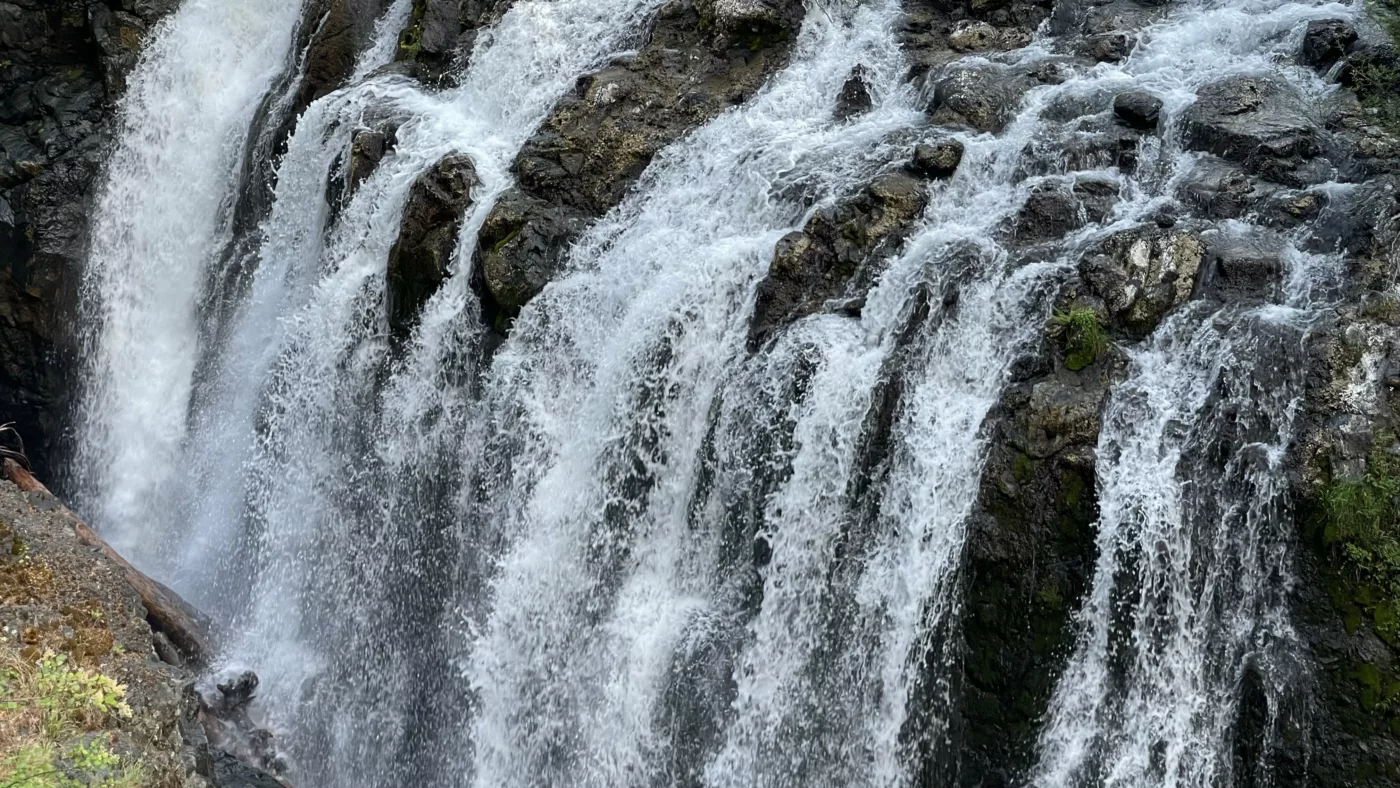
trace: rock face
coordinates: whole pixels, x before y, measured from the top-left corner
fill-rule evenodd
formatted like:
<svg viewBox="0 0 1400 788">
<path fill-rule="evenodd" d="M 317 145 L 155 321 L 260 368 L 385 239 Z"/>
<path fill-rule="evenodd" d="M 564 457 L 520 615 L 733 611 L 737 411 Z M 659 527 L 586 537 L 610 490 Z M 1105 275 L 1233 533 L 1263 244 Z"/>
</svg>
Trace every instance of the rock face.
<svg viewBox="0 0 1400 788">
<path fill-rule="evenodd" d="M 401 339 L 407 336 L 422 307 L 446 278 L 463 218 L 472 201 L 472 190 L 478 183 L 475 167 L 470 158 L 461 154 L 452 154 L 442 159 L 415 181 L 406 205 L 399 236 L 389 254 L 387 268 L 386 305 L 391 334 Z"/>
<path fill-rule="evenodd" d="M 802 4 L 788 0 L 770 4 L 740 0 L 676 0 L 661 8 L 645 44 L 634 57 L 620 60 L 580 80 L 577 89 L 561 101 L 515 159 L 518 187 L 504 194 L 484 225 L 477 254 L 483 277 L 481 292 L 487 313 L 513 316 L 556 273 L 569 241 L 584 225 L 618 203 L 661 147 L 752 94 L 786 61 L 788 47 L 801 21 Z M 855 73 L 851 101 L 858 103 L 863 78 Z"/>
<path fill-rule="evenodd" d="M 437 84 L 450 79 L 456 66 L 469 58 L 481 29 L 498 20 L 510 8 L 511 0 L 415 0 L 409 25 L 400 35 L 396 60 L 413 66 L 418 77 L 426 83 Z"/>
<path fill-rule="evenodd" d="M 757 350 L 772 333 L 797 319 L 818 312 L 828 300 L 840 297 L 865 268 L 865 281 L 874 277 L 869 268 L 898 248 L 912 222 L 921 215 L 928 199 L 921 181 L 897 171 L 877 177 L 863 192 L 830 208 L 818 211 L 801 231 L 790 233 L 779 241 L 767 275 L 758 286 L 748 342 L 750 350 Z M 859 302 L 849 302 L 840 308 L 858 313 Z"/>
<path fill-rule="evenodd" d="M 105 124 L 113 102 L 138 57 L 145 32 L 176 4 L 173 0 L 86 2 L 75 0 L 18 0 L 0 5 L 0 34 L 6 66 L 0 70 L 0 253 L 0 411 L 17 424 L 36 471 L 47 474 L 67 407 L 72 343 L 68 321 L 57 317 L 75 313 L 77 280 L 84 256 L 89 203 L 108 140 Z"/>
</svg>

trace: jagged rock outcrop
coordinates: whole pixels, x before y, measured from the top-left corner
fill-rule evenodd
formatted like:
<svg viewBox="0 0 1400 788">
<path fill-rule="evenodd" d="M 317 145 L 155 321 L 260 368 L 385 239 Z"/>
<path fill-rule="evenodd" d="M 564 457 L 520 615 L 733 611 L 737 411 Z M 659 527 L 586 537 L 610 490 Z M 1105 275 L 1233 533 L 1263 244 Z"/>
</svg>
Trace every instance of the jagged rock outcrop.
<svg viewBox="0 0 1400 788">
<path fill-rule="evenodd" d="M 401 339 L 408 334 L 422 307 L 445 279 L 457 242 L 461 224 L 472 201 L 472 192 L 478 181 L 474 164 L 468 156 L 451 153 L 418 178 L 409 194 L 398 239 L 390 251 L 387 264 L 386 307 L 391 334 Z"/>
<path fill-rule="evenodd" d="M 828 300 L 843 296 L 852 280 L 874 281 L 876 272 L 868 268 L 896 250 L 912 224 L 922 213 L 928 201 L 925 187 L 919 180 L 899 171 L 880 175 L 860 193 L 829 208 L 819 210 L 801 231 L 790 232 L 778 242 L 767 276 L 758 284 L 748 342 L 750 350 L 757 350 L 773 332 L 802 317 L 819 311 Z M 844 311 L 858 313 L 860 301 L 855 300 L 841 306 Z"/>
<path fill-rule="evenodd" d="M 676 0 L 662 7 L 639 53 L 581 79 L 576 90 L 561 101 L 514 161 L 518 185 L 503 195 L 483 226 L 476 255 L 482 275 L 479 290 L 488 312 L 512 316 L 554 276 L 570 241 L 585 225 L 619 202 L 657 152 L 679 136 L 751 96 L 775 70 L 782 66 L 802 18 L 802 4 L 785 0 L 776 3 Z"/>
<path fill-rule="evenodd" d="M 428 84 L 439 84 L 452 78 L 455 68 L 469 59 L 481 30 L 499 20 L 511 6 L 513 0 L 415 0 L 409 25 L 400 35 L 396 61 L 411 64 L 418 78 Z"/>
</svg>

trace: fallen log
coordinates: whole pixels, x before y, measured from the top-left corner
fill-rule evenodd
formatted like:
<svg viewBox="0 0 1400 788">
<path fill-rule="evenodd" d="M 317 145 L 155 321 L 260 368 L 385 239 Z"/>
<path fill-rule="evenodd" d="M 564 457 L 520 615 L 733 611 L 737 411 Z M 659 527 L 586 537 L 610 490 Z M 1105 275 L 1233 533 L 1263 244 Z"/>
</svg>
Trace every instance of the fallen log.
<svg viewBox="0 0 1400 788">
<path fill-rule="evenodd" d="M 127 561 L 67 507 L 59 504 L 61 514 L 71 520 L 76 535 L 82 543 L 99 549 L 123 569 L 127 583 L 139 596 L 147 612 L 147 619 L 153 629 L 164 634 L 191 665 L 198 667 L 208 666 L 217 652 L 211 620 L 185 601 L 171 589 L 145 575 Z M 3 461 L 3 476 L 23 491 L 51 494 L 47 487 L 16 460 L 6 457 Z"/>
</svg>

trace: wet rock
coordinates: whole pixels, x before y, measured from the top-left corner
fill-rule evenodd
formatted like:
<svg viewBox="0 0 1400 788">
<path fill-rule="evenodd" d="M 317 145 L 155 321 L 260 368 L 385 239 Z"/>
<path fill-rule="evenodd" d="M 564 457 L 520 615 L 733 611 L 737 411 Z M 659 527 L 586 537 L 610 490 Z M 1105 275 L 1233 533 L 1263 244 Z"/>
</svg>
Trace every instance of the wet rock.
<svg viewBox="0 0 1400 788">
<path fill-rule="evenodd" d="M 1105 221 L 1110 215 L 1120 199 L 1120 186 L 1117 181 L 1101 178 L 1086 178 L 1080 177 L 1075 183 L 1072 190 L 1087 221 L 1096 223 Z"/>
<path fill-rule="evenodd" d="M 932 120 L 938 124 L 966 125 L 983 132 L 999 132 L 1012 117 L 1023 96 L 1031 86 L 1031 80 L 1024 74 L 988 65 L 975 65 L 956 68 L 935 82 Z"/>
<path fill-rule="evenodd" d="M 352 196 L 364 180 L 370 176 L 393 146 L 394 140 L 392 132 L 369 129 L 359 129 L 352 136 L 349 160 L 346 166 L 346 197 Z"/>
<path fill-rule="evenodd" d="M 1033 189 L 1012 223 L 1012 236 L 1019 243 L 1033 244 L 1060 238 L 1072 231 L 1084 226 L 1085 220 L 1080 204 L 1070 189 L 1059 183 L 1039 185 Z"/>
<path fill-rule="evenodd" d="M 216 684 L 216 687 L 220 694 L 219 706 L 223 711 L 231 712 L 246 706 L 253 698 L 259 683 L 259 677 L 252 671 L 245 670 L 235 674 Z"/>
<path fill-rule="evenodd" d="M 474 165 L 469 157 L 462 154 L 449 154 L 418 178 L 409 194 L 398 239 L 389 253 L 387 268 L 386 308 L 391 333 L 399 338 L 407 335 L 420 310 L 446 277 L 461 225 L 472 199 L 472 191 L 478 182 Z"/>
<path fill-rule="evenodd" d="M 1158 96 L 1145 91 L 1129 91 L 1115 97 L 1113 106 L 1115 117 L 1129 127 L 1146 131 L 1157 129 L 1163 102 Z"/>
<path fill-rule="evenodd" d="M 511 7 L 514 0 L 416 0 L 410 22 L 400 34 L 395 62 L 412 64 L 412 75 L 427 84 L 438 85 L 449 81 L 457 70 L 457 65 L 468 60 L 475 47 L 480 31 L 498 21 Z"/>
<path fill-rule="evenodd" d="M 1202 236 L 1207 248 L 1201 272 L 1201 293 L 1223 301 L 1233 301 L 1269 298 L 1277 293 L 1281 284 L 1282 266 L 1279 243 L 1261 234 L 1241 234 L 1225 231 L 1212 231 Z"/>
<path fill-rule="evenodd" d="M 1065 126 L 1059 135 L 1033 139 L 1024 151 L 1022 172 L 1026 176 L 1056 175 L 1069 171 L 1087 171 L 1117 168 L 1130 174 L 1137 168 L 1141 133 L 1104 117 L 1087 117 Z"/>
<path fill-rule="evenodd" d="M 885 256 L 895 251 L 915 219 L 922 214 L 928 198 L 921 182 L 898 171 L 877 177 L 862 193 L 816 213 L 802 231 L 790 233 L 779 240 L 767 275 L 758 285 L 748 342 L 751 351 L 756 350 L 779 328 L 822 309 L 828 302 L 847 293 L 852 286 L 873 281 L 872 269 Z M 838 311 L 850 311 L 851 299 L 831 306 Z"/>
<path fill-rule="evenodd" d="M 1131 53 L 1134 43 L 1134 39 L 1126 33 L 1118 32 L 1109 32 L 1086 37 L 1076 50 L 1081 55 L 1097 62 L 1108 62 L 1115 63 L 1126 59 Z"/>
<path fill-rule="evenodd" d="M 478 251 L 480 276 L 476 285 L 488 317 L 499 330 L 553 277 L 570 240 L 588 223 L 619 203 L 656 153 L 685 133 L 757 92 L 765 80 L 785 63 L 790 42 L 801 22 L 802 4 L 793 0 L 770 3 L 736 0 L 692 3 L 676 0 L 663 6 L 641 50 L 579 80 L 575 91 L 563 98 L 514 160 L 517 186 L 503 194 L 484 224 Z M 864 85 L 863 71 L 851 76 Z"/>
<path fill-rule="evenodd" d="M 372 32 L 372 23 L 380 11 L 380 0 L 315 0 L 312 17 L 320 20 L 305 48 L 305 68 L 296 104 L 302 108 L 339 87 L 352 73 L 360 46 Z"/>
<path fill-rule="evenodd" d="M 215 788 L 288 788 L 286 783 L 262 770 L 243 762 L 233 755 L 221 749 L 215 748 L 211 752 L 213 759 L 213 771 L 212 778 Z"/>
<path fill-rule="evenodd" d="M 1324 72 L 1328 70 L 1346 55 L 1358 37 L 1355 29 L 1348 21 L 1339 19 L 1312 20 L 1307 25 L 1302 44 L 1299 59 L 1302 64 L 1307 65 Z"/>
<path fill-rule="evenodd" d="M 480 278 L 476 284 L 488 325 L 503 329 L 502 321 L 512 317 L 553 279 L 562 265 L 569 242 L 586 224 L 585 218 L 577 212 L 513 191 L 503 195 L 487 218 L 479 234 L 478 255 Z"/>
<path fill-rule="evenodd" d="M 1200 88 L 1197 100 L 1184 114 L 1185 142 L 1189 148 L 1213 153 L 1267 179 L 1293 186 L 1302 185 L 1294 172 L 1301 163 L 1319 153 L 1318 131 L 1302 98 L 1292 87 L 1278 80 L 1253 76 L 1234 76 Z"/>
<path fill-rule="evenodd" d="M 1016 366 L 1027 371 L 1009 384 L 986 419 L 987 449 L 976 505 L 970 520 L 967 540 L 964 621 L 961 627 L 966 657 L 960 661 L 959 743 L 962 772 L 982 779 L 962 784 L 994 785 L 1032 766 L 1039 725 L 1073 641 L 1072 617 L 1088 587 L 1094 568 L 1097 507 L 1095 457 L 1102 411 L 1111 387 L 1126 375 L 1126 365 L 1118 355 L 1074 373 L 1064 367 L 1049 336 L 1034 353 Z"/>
<path fill-rule="evenodd" d="M 948 36 L 948 45 L 957 52 L 972 52 L 988 50 L 997 47 L 999 34 L 996 28 L 984 21 L 976 20 L 959 22 Z"/>
<path fill-rule="evenodd" d="M 853 70 L 843 85 L 837 99 L 835 114 L 837 119 L 845 121 L 863 114 L 869 111 L 873 105 L 873 100 L 869 92 L 868 73 L 864 66 L 857 65 Z"/>
<path fill-rule="evenodd" d="M 913 158 L 909 165 L 909 169 L 916 174 L 929 178 L 948 178 L 955 172 L 962 159 L 964 152 L 964 145 L 956 139 L 949 138 L 929 143 L 920 143 L 915 148 Z"/>
<path fill-rule="evenodd" d="M 1204 217 L 1218 219 L 1231 219 L 1243 216 L 1271 191 L 1262 187 L 1245 172 L 1218 159 L 1207 159 L 1199 164 L 1189 175 L 1181 187 L 1180 196 L 1183 202 L 1196 208 Z"/>
<path fill-rule="evenodd" d="M 1205 246 L 1197 235 L 1183 231 L 1169 232 L 1159 228 L 1141 228 L 1113 235 L 1098 244 L 1081 258 L 1078 271 L 1088 290 L 1104 302 L 1111 327 L 1136 340 L 1148 336 L 1167 313 L 1190 299 L 1205 256 Z"/>
</svg>

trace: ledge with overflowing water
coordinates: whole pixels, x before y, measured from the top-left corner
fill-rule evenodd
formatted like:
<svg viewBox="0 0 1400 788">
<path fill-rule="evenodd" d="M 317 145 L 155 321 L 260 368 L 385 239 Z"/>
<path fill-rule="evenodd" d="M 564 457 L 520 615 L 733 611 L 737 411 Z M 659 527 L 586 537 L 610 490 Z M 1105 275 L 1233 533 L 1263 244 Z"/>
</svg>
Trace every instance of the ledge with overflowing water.
<svg viewBox="0 0 1400 788">
<path fill-rule="evenodd" d="M 12 265 L 3 396 L 40 467 L 119 551 L 208 613 L 223 634 L 205 683 L 222 677 L 247 757 L 303 786 L 1400 785 L 1400 576 L 1396 454 L 1398 64 L 1387 11 L 1306 0 L 802 3 L 785 0 L 325 0 L 157 5 L 114 3 L 71 17 L 17 3 L 47 39 L 14 55 L 0 209 Z M 253 747 L 270 729 L 283 748 Z"/>
</svg>

